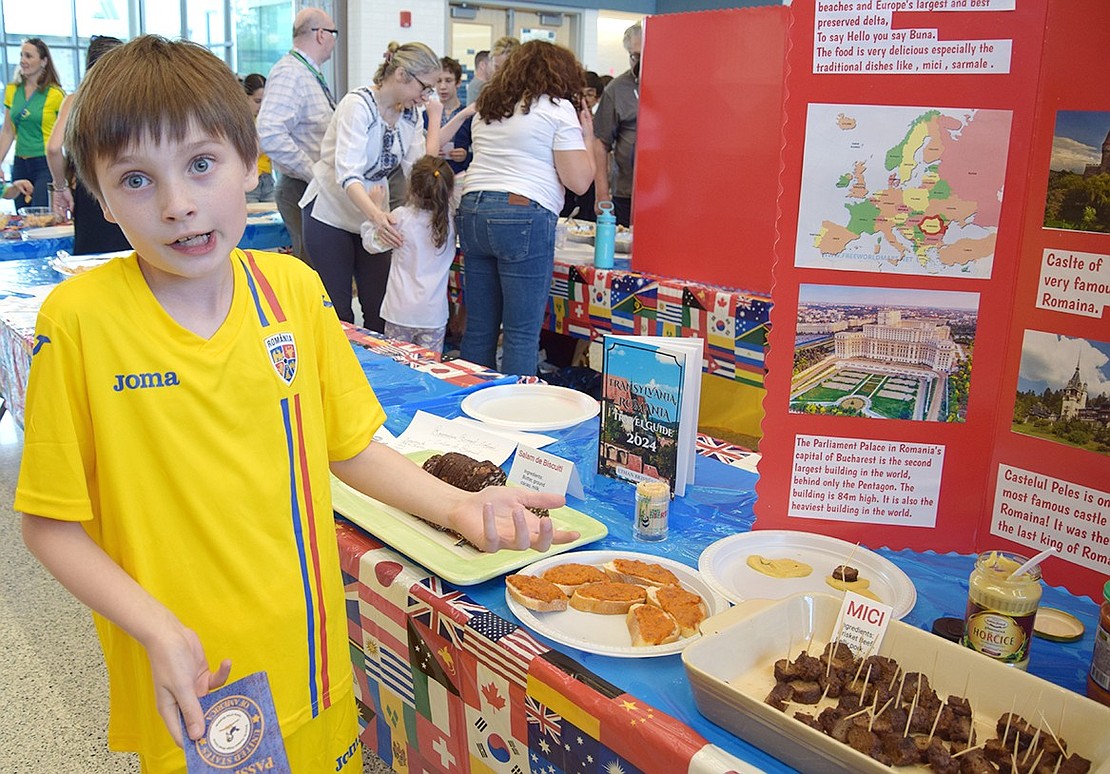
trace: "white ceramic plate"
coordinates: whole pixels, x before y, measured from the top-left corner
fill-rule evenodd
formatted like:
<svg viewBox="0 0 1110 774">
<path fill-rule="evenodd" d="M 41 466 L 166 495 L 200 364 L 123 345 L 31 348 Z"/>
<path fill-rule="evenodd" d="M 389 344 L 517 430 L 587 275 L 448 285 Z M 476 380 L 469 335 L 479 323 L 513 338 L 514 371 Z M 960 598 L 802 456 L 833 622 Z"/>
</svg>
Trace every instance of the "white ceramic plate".
<svg viewBox="0 0 1110 774">
<path fill-rule="evenodd" d="M 785 530 L 760 530 L 733 535 L 717 541 L 706 548 L 699 557 L 698 567 L 707 583 L 728 599 L 737 603 L 753 599 L 780 599 L 798 593 L 808 592 L 838 594 L 825 580 L 836 566 L 847 563 L 859 570 L 859 577 L 870 581 L 869 590 L 893 608 L 895 616 L 900 619 L 911 611 L 916 601 L 916 589 L 909 577 L 891 562 L 866 548 L 835 538 L 817 534 Z M 809 565 L 814 569 L 808 576 L 797 578 L 773 578 L 747 566 L 747 557 L 755 553 L 768 559 L 789 558 Z"/>
<path fill-rule="evenodd" d="M 74 228 L 72 224 L 69 225 L 51 226 L 46 227 L 26 229 L 22 233 L 23 238 L 28 240 L 70 237 L 74 235 Z"/>
<path fill-rule="evenodd" d="M 631 643 L 625 615 L 604 615 L 585 612 L 569 607 L 565 611 L 541 613 L 528 610 L 513 599 L 506 589 L 506 599 L 511 612 L 529 629 L 554 641 L 590 653 L 629 658 L 662 656 L 681 652 L 686 646 L 698 639 L 699 634 L 660 646 L 634 647 Z M 671 570 L 678 577 L 684 588 L 700 595 L 705 602 L 709 617 L 723 611 L 729 606 L 727 601 L 709 586 L 695 570 L 674 560 L 635 552 L 598 550 L 594 551 L 579 551 L 543 559 L 520 570 L 519 574 L 540 575 L 550 567 L 571 562 L 600 566 L 614 558 L 625 558 L 657 563 Z"/>
<path fill-rule="evenodd" d="M 600 407 L 598 401 L 583 393 L 568 388 L 542 384 L 510 384 L 490 387 L 478 390 L 467 396 L 461 403 L 461 409 L 470 417 L 497 426 L 528 431 L 541 431 L 561 429 L 575 425 L 598 415 Z"/>
<path fill-rule="evenodd" d="M 275 202 L 247 202 L 247 212 L 252 214 L 263 213 L 277 212 L 277 206 Z"/>
</svg>

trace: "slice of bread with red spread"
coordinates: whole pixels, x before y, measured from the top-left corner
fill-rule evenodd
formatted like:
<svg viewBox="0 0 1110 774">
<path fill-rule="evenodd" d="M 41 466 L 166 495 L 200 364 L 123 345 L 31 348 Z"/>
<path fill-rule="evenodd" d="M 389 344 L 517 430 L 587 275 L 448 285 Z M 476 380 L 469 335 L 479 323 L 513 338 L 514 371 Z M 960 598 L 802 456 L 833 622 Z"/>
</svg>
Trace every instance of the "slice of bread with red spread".
<svg viewBox="0 0 1110 774">
<path fill-rule="evenodd" d="M 642 587 L 632 584 L 606 581 L 583 584 L 576 588 L 570 598 L 570 606 L 585 612 L 613 615 L 625 615 L 632 605 L 646 602 L 646 590 Z"/>
<path fill-rule="evenodd" d="M 631 607 L 626 617 L 626 621 L 633 646 L 639 647 L 660 645 L 677 641 L 680 636 L 680 627 L 673 617 L 661 608 L 647 604 L 636 604 Z"/>
<path fill-rule="evenodd" d="M 539 612 L 550 612 L 567 610 L 568 597 L 558 586 L 538 576 L 515 574 L 506 576 L 506 585 L 510 595 L 525 608 Z"/>
<path fill-rule="evenodd" d="M 616 558 L 604 564 L 602 568 L 612 580 L 627 583 L 632 583 L 644 586 L 680 586 L 680 581 L 674 573 L 660 564 L 632 559 Z"/>
<path fill-rule="evenodd" d="M 577 588 L 587 583 L 604 581 L 608 580 L 607 575 L 595 566 L 579 563 L 569 562 L 548 568 L 541 576 L 545 579 L 551 581 L 569 595 Z"/>
<path fill-rule="evenodd" d="M 700 595 L 682 588 L 674 586 L 652 587 L 647 590 L 649 602 L 659 607 L 673 617 L 679 625 L 682 637 L 689 637 L 698 633 L 700 624 L 707 616 L 706 604 Z"/>
</svg>

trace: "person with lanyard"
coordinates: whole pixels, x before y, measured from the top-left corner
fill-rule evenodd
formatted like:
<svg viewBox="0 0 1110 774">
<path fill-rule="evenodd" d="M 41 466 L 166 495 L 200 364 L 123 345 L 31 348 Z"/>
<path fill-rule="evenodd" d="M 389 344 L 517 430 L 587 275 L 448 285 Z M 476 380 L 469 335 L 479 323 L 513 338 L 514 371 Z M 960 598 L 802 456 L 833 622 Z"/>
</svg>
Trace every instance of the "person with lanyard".
<svg viewBox="0 0 1110 774">
<path fill-rule="evenodd" d="M 335 100 L 320 69 L 333 53 L 339 32 L 330 16 L 319 8 L 304 8 L 295 17 L 293 31 L 293 48 L 276 62 L 268 76 L 264 98 L 258 115 L 257 124 L 261 149 L 270 159 L 279 176 L 275 189 L 275 202 L 291 238 L 293 254 L 310 265 L 314 264 L 304 245 L 301 208 L 298 204 L 313 177 L 312 166 L 320 159 L 321 144 L 335 109 Z"/>
<path fill-rule="evenodd" d="M 16 155 L 12 168 L 12 179 L 29 179 L 35 188 L 29 206 L 50 207 L 50 185 L 51 175 L 46 156 L 46 146 L 56 122 L 64 94 L 47 45 L 40 38 L 29 38 L 21 47 L 19 73 L 15 81 L 7 85 L 4 95 L 5 116 L 0 134 L 0 159 L 5 158 L 14 140 L 16 147 Z M 0 170 L 0 182 L 4 179 Z"/>
</svg>

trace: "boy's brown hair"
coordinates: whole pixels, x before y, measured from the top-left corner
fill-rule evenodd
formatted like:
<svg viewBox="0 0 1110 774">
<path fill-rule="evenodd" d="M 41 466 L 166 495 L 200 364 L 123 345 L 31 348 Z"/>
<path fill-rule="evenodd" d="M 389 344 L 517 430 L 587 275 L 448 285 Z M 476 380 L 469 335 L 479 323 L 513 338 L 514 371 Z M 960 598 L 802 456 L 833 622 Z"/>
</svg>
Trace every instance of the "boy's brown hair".
<svg viewBox="0 0 1110 774">
<path fill-rule="evenodd" d="M 170 41 L 157 35 L 144 35 L 106 53 L 88 73 L 75 94 L 72 110 L 66 125 L 65 145 L 86 188 L 99 198 L 103 198 L 94 167 L 98 159 L 114 159 L 148 135 L 156 143 L 166 138 L 181 142 L 192 126 L 229 142 L 247 166 L 255 165 L 258 154 L 257 134 L 248 99 L 232 70 L 206 48 L 187 41 Z"/>
</svg>

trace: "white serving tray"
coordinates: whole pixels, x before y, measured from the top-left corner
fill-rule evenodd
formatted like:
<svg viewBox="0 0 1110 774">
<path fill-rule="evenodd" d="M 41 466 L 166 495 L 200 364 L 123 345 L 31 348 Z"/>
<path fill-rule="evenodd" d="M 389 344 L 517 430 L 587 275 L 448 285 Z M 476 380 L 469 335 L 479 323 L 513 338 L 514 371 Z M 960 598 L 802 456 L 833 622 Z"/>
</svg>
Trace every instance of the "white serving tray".
<svg viewBox="0 0 1110 774">
<path fill-rule="evenodd" d="M 809 653 L 821 653 L 829 638 L 840 608 L 840 598 L 823 594 L 798 594 L 782 600 L 744 603 L 702 623 L 702 637 L 683 651 L 682 657 L 699 711 L 708 719 L 801 771 L 840 772 L 888 772 L 892 769 L 793 718 L 793 711 L 811 711 L 809 706 L 792 704 L 784 714 L 763 702 L 774 684 L 773 663 L 780 658 L 795 657 L 812 637 Z M 925 673 L 939 696 L 965 695 L 972 704 L 977 738 L 995 737 L 994 726 L 1000 715 L 1013 711 L 1042 729 L 1049 725 L 1057 736 L 1067 741 L 1069 750 L 1090 758 L 1095 774 L 1110 774 L 1110 709 L 1075 693 L 897 620 L 892 621 L 878 654 L 897 659 L 904 671 Z"/>
</svg>

